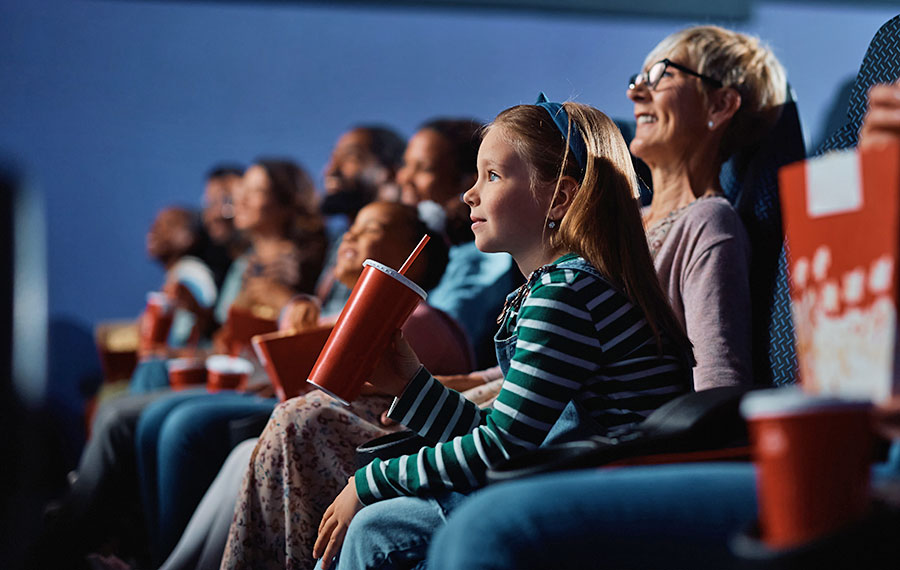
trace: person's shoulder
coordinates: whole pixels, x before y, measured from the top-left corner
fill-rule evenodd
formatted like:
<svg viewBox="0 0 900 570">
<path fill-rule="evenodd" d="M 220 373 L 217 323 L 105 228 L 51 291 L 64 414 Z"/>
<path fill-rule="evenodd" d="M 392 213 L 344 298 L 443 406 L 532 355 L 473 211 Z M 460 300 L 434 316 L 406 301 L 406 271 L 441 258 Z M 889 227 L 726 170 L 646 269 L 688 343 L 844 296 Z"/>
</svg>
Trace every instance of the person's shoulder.
<svg viewBox="0 0 900 570">
<path fill-rule="evenodd" d="M 723 197 L 710 197 L 699 200 L 690 207 L 682 219 L 683 228 L 689 233 L 701 233 L 713 236 L 744 236 L 745 230 L 739 215 L 727 199 Z"/>
<path fill-rule="evenodd" d="M 733 206 L 725 197 L 719 196 L 713 196 L 699 199 L 686 211 L 685 219 L 696 219 L 694 218 L 707 219 L 739 220 L 739 216 Z"/>
<path fill-rule="evenodd" d="M 544 297 L 551 297 L 568 301 L 573 304 L 586 304 L 597 296 L 614 289 L 610 283 L 600 275 L 598 270 L 586 260 L 579 256 L 566 256 L 562 261 L 558 261 L 548 267 L 535 284 L 532 292 Z"/>
<path fill-rule="evenodd" d="M 200 258 L 188 255 L 180 258 L 172 268 L 171 273 L 177 277 L 211 276 L 212 272 L 208 265 Z"/>
</svg>

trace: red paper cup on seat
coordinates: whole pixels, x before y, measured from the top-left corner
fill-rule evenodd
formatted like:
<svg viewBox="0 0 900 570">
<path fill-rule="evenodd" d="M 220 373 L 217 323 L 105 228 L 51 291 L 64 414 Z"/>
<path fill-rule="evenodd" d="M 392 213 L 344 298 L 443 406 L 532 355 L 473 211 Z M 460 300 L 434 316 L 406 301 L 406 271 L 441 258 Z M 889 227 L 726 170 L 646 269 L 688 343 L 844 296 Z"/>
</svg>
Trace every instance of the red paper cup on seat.
<svg viewBox="0 0 900 570">
<path fill-rule="evenodd" d="M 757 487 L 759 506 L 759 521 L 763 541 L 773 548 L 793 547 L 826 535 L 864 516 L 869 506 L 869 481 L 872 450 L 871 403 L 806 394 L 795 388 L 779 388 L 748 393 L 741 405 L 742 414 L 747 418 L 757 466 Z"/>
<path fill-rule="evenodd" d="M 207 388 L 211 393 L 223 390 L 242 390 L 246 387 L 249 377 L 253 370 L 253 365 L 247 360 L 243 358 L 224 355 L 213 355 L 206 359 L 207 379 Z"/>
<path fill-rule="evenodd" d="M 169 360 L 167 364 L 170 385 L 173 390 L 180 390 L 195 386 L 201 386 L 206 384 L 207 380 L 207 372 L 205 363 L 203 359 L 186 357 L 187 358 L 177 358 Z"/>
<path fill-rule="evenodd" d="M 413 282 L 396 271 L 372 260 L 366 260 L 360 277 L 334 328 L 307 379 L 310 383 L 346 404 L 357 398 L 364 383 L 370 379 L 378 361 L 388 348 L 394 332 L 401 328 L 418 303 L 426 298 L 426 293 Z"/>
</svg>

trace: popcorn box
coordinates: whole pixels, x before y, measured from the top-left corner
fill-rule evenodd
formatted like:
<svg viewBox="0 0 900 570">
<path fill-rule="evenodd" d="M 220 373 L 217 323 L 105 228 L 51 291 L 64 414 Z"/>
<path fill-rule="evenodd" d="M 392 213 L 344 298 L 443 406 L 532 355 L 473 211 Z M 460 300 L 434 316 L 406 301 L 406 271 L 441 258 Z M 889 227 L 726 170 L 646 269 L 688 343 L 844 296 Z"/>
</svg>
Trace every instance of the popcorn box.
<svg viewBox="0 0 900 570">
<path fill-rule="evenodd" d="M 253 336 L 274 332 L 278 330 L 277 315 L 274 311 L 270 313 L 263 313 L 259 310 L 252 310 L 232 305 L 228 312 L 227 322 L 231 332 L 231 349 L 232 355 L 237 355 L 245 347 L 250 347 Z"/>
<path fill-rule="evenodd" d="M 283 331 L 254 336 L 252 342 L 256 356 L 264 368 L 280 400 L 284 401 L 304 393 L 312 388 L 306 381 L 310 372 L 333 329 L 333 324 L 302 331 Z"/>
<path fill-rule="evenodd" d="M 140 336 L 138 323 L 134 320 L 118 320 L 116 321 L 105 321 L 98 324 L 95 329 L 95 340 L 98 350 L 104 381 L 111 382 L 130 378 L 137 364 Z"/>
<path fill-rule="evenodd" d="M 779 173 L 784 224 L 789 252 L 788 263 L 793 318 L 795 327 L 801 387 L 809 392 L 880 401 L 900 392 L 900 370 L 897 322 L 897 267 L 900 254 L 900 144 L 863 152 L 853 151 L 834 153 L 784 167 Z"/>
</svg>

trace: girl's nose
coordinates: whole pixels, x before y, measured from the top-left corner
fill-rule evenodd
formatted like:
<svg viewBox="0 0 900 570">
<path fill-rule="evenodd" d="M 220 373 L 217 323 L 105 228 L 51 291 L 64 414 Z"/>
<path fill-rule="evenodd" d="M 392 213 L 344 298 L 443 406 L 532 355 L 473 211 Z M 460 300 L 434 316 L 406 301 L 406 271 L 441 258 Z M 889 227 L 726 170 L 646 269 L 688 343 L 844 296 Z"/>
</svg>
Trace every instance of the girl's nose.
<svg viewBox="0 0 900 570">
<path fill-rule="evenodd" d="M 476 186 L 474 185 L 461 195 L 461 199 L 464 203 L 470 207 L 472 207 L 475 205 L 477 194 L 475 190 Z"/>
</svg>

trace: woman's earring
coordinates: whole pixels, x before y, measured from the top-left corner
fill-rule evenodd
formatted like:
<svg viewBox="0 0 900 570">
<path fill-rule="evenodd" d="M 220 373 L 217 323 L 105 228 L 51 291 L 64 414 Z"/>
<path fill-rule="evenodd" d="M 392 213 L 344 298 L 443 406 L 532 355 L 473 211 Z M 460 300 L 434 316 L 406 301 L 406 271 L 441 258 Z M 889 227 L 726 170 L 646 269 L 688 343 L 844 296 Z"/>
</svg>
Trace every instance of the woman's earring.
<svg viewBox="0 0 900 570">
<path fill-rule="evenodd" d="M 548 224 L 548 228 L 552 230 L 555 229 L 556 229 L 557 224 L 556 221 L 552 220 L 549 220 Z"/>
<path fill-rule="evenodd" d="M 708 123 L 708 127 L 711 131 L 714 127 L 714 123 L 711 119 Z"/>
</svg>

